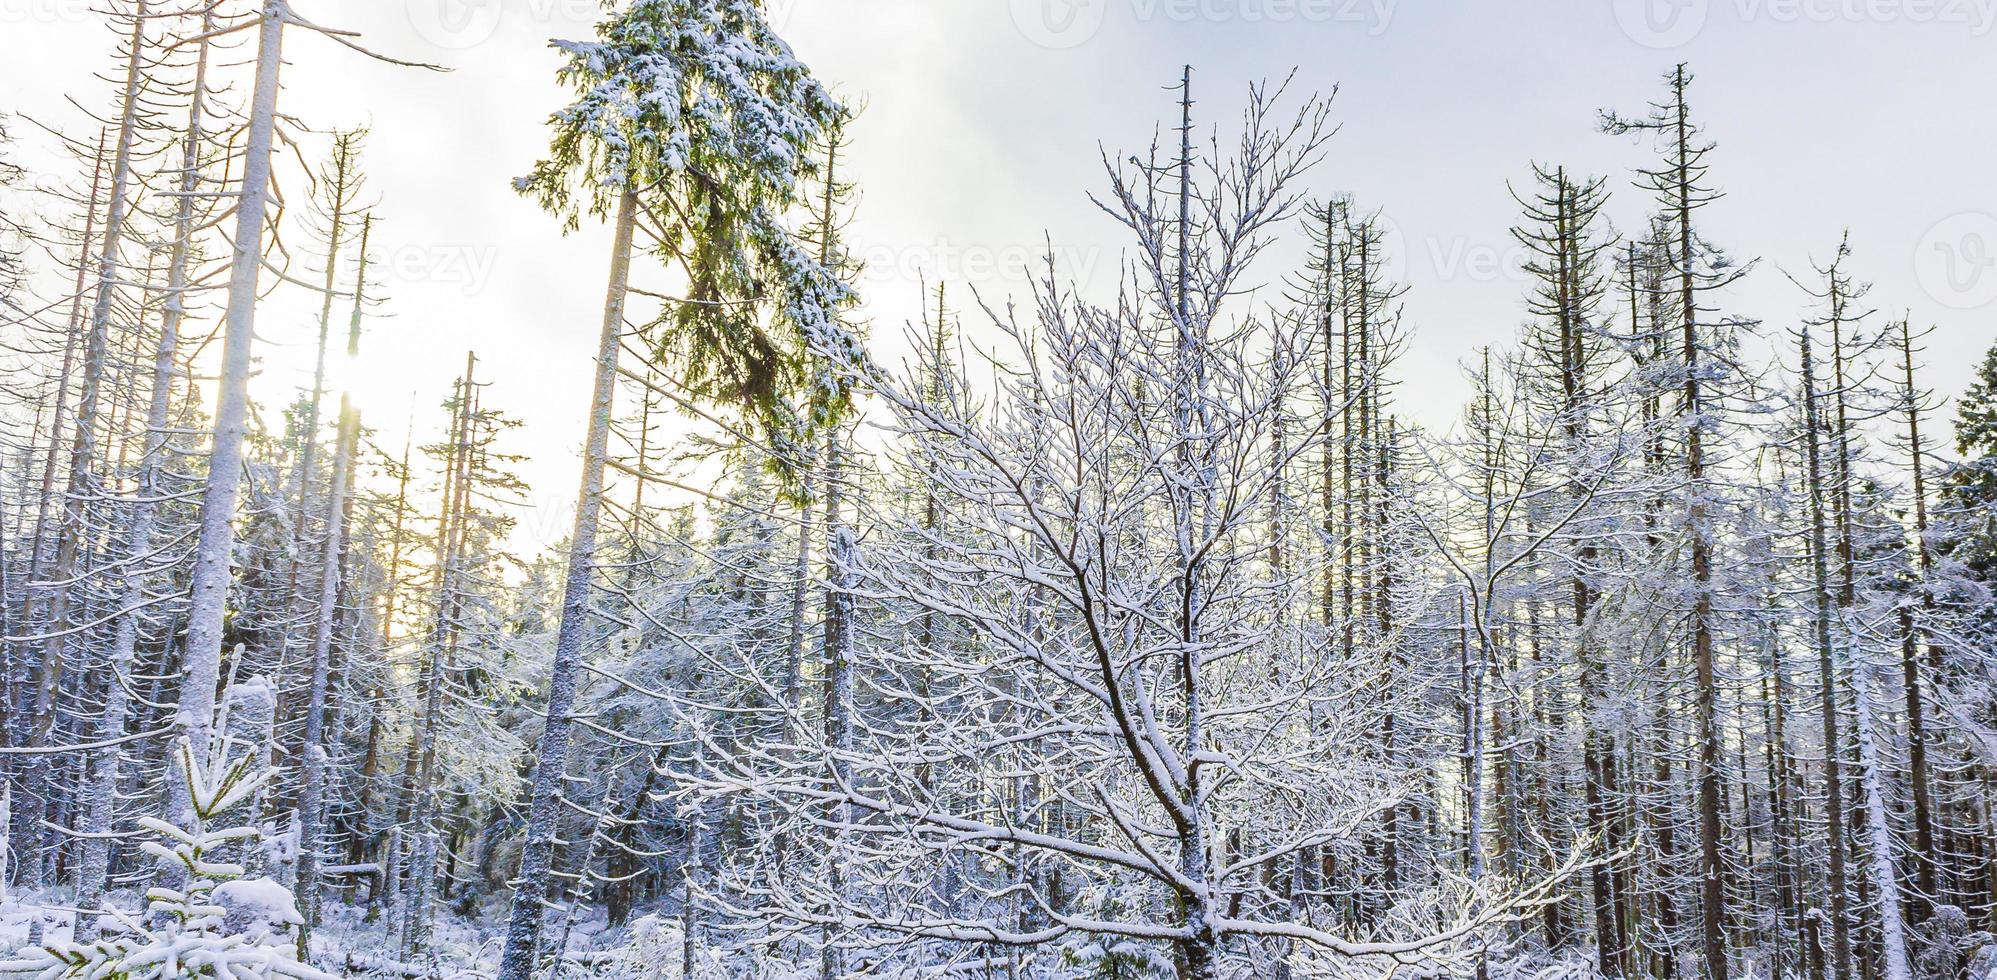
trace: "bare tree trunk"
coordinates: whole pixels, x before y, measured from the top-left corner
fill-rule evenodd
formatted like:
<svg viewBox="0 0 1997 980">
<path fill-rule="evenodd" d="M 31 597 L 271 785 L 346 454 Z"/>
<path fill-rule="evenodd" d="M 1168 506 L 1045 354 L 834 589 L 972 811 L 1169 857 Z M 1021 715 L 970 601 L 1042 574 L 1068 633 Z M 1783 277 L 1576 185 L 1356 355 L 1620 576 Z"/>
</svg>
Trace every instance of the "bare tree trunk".
<svg viewBox="0 0 1997 980">
<path fill-rule="evenodd" d="M 805 463 L 801 477 L 800 504 L 797 509 L 798 521 L 798 534 L 791 585 L 783 685 L 785 726 L 784 739 L 792 741 L 791 720 L 802 710 L 799 701 L 802 676 L 802 660 L 806 628 L 807 594 L 811 577 L 812 539 L 809 502 L 814 492 L 814 467 Z"/>
<path fill-rule="evenodd" d="M 1703 443 L 1703 405 L 1701 389 L 1692 221 L 1689 118 L 1684 96 L 1685 72 L 1682 64 L 1675 74 L 1676 170 L 1683 356 L 1685 363 L 1683 410 L 1686 421 L 1686 471 L 1691 499 L 1688 518 L 1694 598 L 1692 619 L 1699 752 L 1698 797 L 1704 962 L 1710 980 L 1728 980 L 1729 964 L 1725 941 L 1726 916 L 1724 872 L 1721 851 L 1723 830 L 1719 764 L 1720 745 L 1713 626 L 1711 519 L 1703 503 L 1706 464 Z"/>
<path fill-rule="evenodd" d="M 61 366 L 57 377 L 30 545 L 31 552 L 26 587 L 22 591 L 20 620 L 24 628 L 50 621 L 35 608 L 36 584 L 48 579 L 55 545 L 50 533 L 50 514 L 63 447 L 64 416 L 81 335 L 84 296 L 104 174 L 106 135 L 101 130 L 94 157 L 91 186 L 77 261 Z M 32 744 L 36 680 L 40 667 L 31 636 L 20 641 L 16 648 L 5 651 L 9 686 L 7 737 L 10 745 L 23 748 Z M 9 816 L 22 821 L 21 827 L 10 826 L 10 832 L 31 842 L 23 850 L 39 854 L 41 849 L 34 843 L 42 832 L 39 822 L 40 804 L 36 802 Z M 10 775 L 21 778 L 32 802 L 39 800 L 44 788 L 29 781 L 37 771 L 34 759 L 24 760 Z M 35 860 L 23 864 L 24 884 L 40 886 L 42 862 Z"/>
<path fill-rule="evenodd" d="M 1837 706 L 1835 653 L 1831 633 L 1831 597 L 1829 592 L 1826 526 L 1820 443 L 1820 424 L 1809 333 L 1805 328 L 1802 337 L 1802 367 L 1804 386 L 1807 465 L 1811 532 L 1814 617 L 1813 626 L 1819 661 L 1819 683 L 1825 759 L 1827 834 L 1829 848 L 1828 917 L 1831 923 L 1833 970 L 1838 980 L 1847 980 L 1851 969 L 1851 946 L 1847 896 L 1843 791 L 1838 747 L 1842 744 Z"/>
<path fill-rule="evenodd" d="M 110 315 L 114 304 L 132 182 L 132 164 L 141 83 L 147 4 L 142 0 L 132 14 L 118 124 L 113 149 L 102 235 L 98 243 L 96 282 L 84 339 L 81 379 L 55 555 L 46 584 L 49 589 L 42 623 L 44 647 L 37 665 L 32 718 L 32 744 L 49 746 L 55 725 L 58 699 L 67 663 L 71 628 L 71 601 L 83 574 L 78 565 L 86 537 L 92 533 L 85 512 L 98 496 L 97 441 L 110 341 Z M 23 843 L 28 855 L 22 866 L 32 869 L 31 879 L 41 880 L 56 849 L 45 845 L 42 824 L 55 822 L 48 808 L 55 798 L 54 759 L 42 753 L 28 759 L 28 782 L 37 788 L 26 815 L 31 823 Z M 114 701 L 122 691 L 107 694 Z"/>
<path fill-rule="evenodd" d="M 149 562 L 166 448 L 165 430 L 170 409 L 192 231 L 193 201 L 189 192 L 196 182 L 208 45 L 205 39 L 199 43 L 180 182 L 183 195 L 178 206 L 165 309 L 155 353 L 137 497 L 127 518 L 121 607 L 117 615 L 103 705 L 97 723 L 97 738 L 107 742 L 123 736 L 130 702 L 128 686 L 146 590 L 145 562 Z M 94 754 L 87 790 L 82 859 L 77 876 L 78 905 L 86 911 L 102 905 L 112 845 L 111 830 L 115 814 L 120 749 L 110 745 Z M 119 152 L 129 160 L 140 59 L 141 23 L 146 8 L 143 2 L 135 13 Z M 115 252 L 106 250 L 100 263 L 99 305 L 109 309 L 108 281 L 117 261 Z M 98 925 L 95 917 L 79 911 L 75 929 L 80 941 L 95 939 Z M 114 178 L 113 206 L 122 227 L 123 193 Z M 112 224 L 107 218 L 106 245 L 112 247 Z M 204 32 L 213 15 L 204 16 Z"/>
<path fill-rule="evenodd" d="M 281 558 L 284 569 L 283 620 L 279 633 L 276 660 L 287 672 L 293 669 L 291 657 L 298 625 L 306 618 L 301 606 L 306 592 L 300 581 L 308 527 L 312 483 L 317 466 L 321 415 L 326 383 L 330 323 L 341 247 L 345 239 L 346 210 L 358 179 L 354 168 L 357 133 L 350 131 L 333 135 L 332 172 L 325 175 L 331 199 L 326 262 L 322 284 L 312 384 L 300 425 L 301 451 L 290 478 L 289 543 Z M 321 545 L 322 564 L 333 547 L 329 540 Z M 295 705 L 286 705 L 282 715 L 288 719 L 294 718 Z M 300 755 L 302 760 L 310 750 L 301 744 Z"/>
<path fill-rule="evenodd" d="M 409 842 L 408 885 L 403 894 L 402 948 L 405 957 L 415 956 L 428 945 L 430 908 L 439 848 L 436 821 L 435 759 L 447 668 L 455 641 L 462 524 L 474 420 L 475 356 L 468 352 L 464 374 L 455 389 L 451 435 L 437 539 L 439 547 L 434 618 L 422 684 L 423 708 L 418 730 L 412 736 L 407 769 L 410 824 L 415 835 Z"/>
<path fill-rule="evenodd" d="M 1893 857 L 1896 838 L 1890 825 L 1880 771 L 1881 763 L 1866 664 L 1862 660 L 1852 666 L 1859 752 L 1859 773 L 1864 795 L 1870 841 L 1870 874 L 1877 893 L 1876 902 L 1884 980 L 1913 980 L 1898 872 Z"/>
<path fill-rule="evenodd" d="M 1196 323 L 1188 300 L 1194 260 L 1190 243 L 1192 178 L 1190 66 L 1182 73 L 1180 152 L 1177 164 L 1177 244 L 1172 317 L 1178 338 L 1174 368 L 1175 438 L 1186 492 L 1177 514 L 1178 642 L 1176 679 L 1181 688 L 1185 717 L 1181 758 L 1194 758 L 1207 749 L 1202 645 L 1208 592 L 1201 541 L 1214 528 L 1214 477 L 1211 446 L 1206 443 L 1210 410 L 1207 402 L 1204 324 Z M 1218 980 L 1222 965 L 1219 920 L 1224 910 L 1211 907 L 1219 897 L 1212 888 L 1209 848 L 1214 845 L 1206 819 L 1206 799 L 1201 768 L 1192 765 L 1185 770 L 1182 801 L 1174 810 L 1180 873 L 1194 887 L 1180 891 L 1186 937 L 1177 944 L 1187 980 Z"/>
<path fill-rule="evenodd" d="M 1786 669 L 1782 661 L 1782 642 L 1772 631 L 1767 643 L 1769 654 L 1764 686 L 1767 734 L 1764 744 L 1772 858 L 1777 906 L 1776 920 L 1789 937 L 1802 936 L 1797 890 L 1799 877 L 1794 867 L 1796 848 L 1792 824 L 1791 767 L 1786 731 Z M 1773 980 L 1782 980 L 1786 955 L 1778 948 L 1769 958 Z"/>
<path fill-rule="evenodd" d="M 852 746 L 852 701 L 855 684 L 851 672 L 853 587 L 850 569 L 854 557 L 852 533 L 845 525 L 844 500 L 848 477 L 845 465 L 847 452 L 837 427 L 827 432 L 825 444 L 824 496 L 827 537 L 825 609 L 821 652 L 825 663 L 824 692 L 824 735 L 835 778 L 843 786 L 848 780 L 845 755 Z M 820 975 L 825 980 L 835 980 L 845 974 L 843 951 L 839 947 L 834 926 L 826 928 L 821 953 Z M 836 831 L 831 838 L 827 865 L 828 885 L 835 902 L 843 901 L 845 859 Z M 835 819 L 850 819 L 849 813 Z"/>
<path fill-rule="evenodd" d="M 1909 763 L 1915 831 L 1916 879 L 1919 895 L 1914 914 L 1916 922 L 1925 918 L 1929 905 L 1940 900 L 1939 865 L 1928 754 L 1919 631 L 1912 602 L 1903 602 L 1899 613 L 1902 642 L 1902 679 L 1908 723 Z M 1926 539 L 1929 530 L 1924 446 L 1921 430 L 1920 394 L 1916 389 L 1910 324 L 1902 319 L 1900 343 L 1904 375 L 1902 393 L 1907 415 L 1907 444 L 1913 491 L 1914 540 L 1918 561 L 1919 600 L 1923 613 L 1932 611 L 1933 598 L 1926 585 L 1931 574 L 1932 558 Z"/>
<path fill-rule="evenodd" d="M 360 419 L 349 391 L 342 391 L 333 471 L 325 511 L 325 539 L 323 544 L 302 765 L 303 775 L 300 799 L 301 846 L 298 873 L 298 900 L 303 919 L 297 934 L 300 959 L 309 960 L 310 933 L 319 916 L 319 853 L 324 822 L 324 793 L 327 776 L 326 720 L 331 647 L 342 575 L 347 490 Z M 371 217 L 364 220 L 360 241 L 360 258 L 346 348 L 348 361 L 358 358 Z"/>
<path fill-rule="evenodd" d="M 240 490 L 258 286 L 262 258 L 261 245 L 271 178 L 271 163 L 286 7 L 282 0 L 266 0 L 260 12 L 258 52 L 233 247 L 224 333 L 223 363 L 214 418 L 214 434 L 203 498 L 200 535 L 193 565 L 181 684 L 174 725 L 199 760 L 209 755 L 217 683 L 220 675 L 226 601 L 231 579 L 231 554 L 234 542 L 233 519 Z M 191 825 L 194 814 L 185 778 L 169 779 L 168 820 L 177 825 Z"/>
<path fill-rule="evenodd" d="M 619 201 L 581 479 L 549 689 L 545 726 L 537 744 L 527 827 L 498 980 L 528 980 L 536 968 L 540 928 L 544 911 L 543 893 L 555 846 L 562 770 L 568 751 L 573 721 L 570 716 L 580 677 L 582 648 L 589 623 L 589 602 L 598 518 L 602 506 L 609 431 L 637 205 L 636 191 L 627 187 Z"/>
</svg>

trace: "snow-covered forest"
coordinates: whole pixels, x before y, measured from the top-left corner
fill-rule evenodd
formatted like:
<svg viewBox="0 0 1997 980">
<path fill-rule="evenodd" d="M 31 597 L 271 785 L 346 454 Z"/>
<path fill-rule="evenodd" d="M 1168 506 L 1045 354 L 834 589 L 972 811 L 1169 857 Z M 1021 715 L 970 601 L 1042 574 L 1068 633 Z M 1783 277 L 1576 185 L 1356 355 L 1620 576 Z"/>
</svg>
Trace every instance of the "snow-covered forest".
<svg viewBox="0 0 1997 980">
<path fill-rule="evenodd" d="M 108 0 L 100 64 L 68 123 L 0 112 L 0 976 L 59 978 L 1512 978 L 1992 979 L 1997 955 L 1997 346 L 1959 392 L 1924 385 L 1934 328 L 1869 286 L 1867 243 L 1849 235 L 1779 269 L 1708 233 L 1730 166 L 1691 65 L 1654 79 L 1649 101 L 1573 119 L 1575 140 L 1612 141 L 1638 163 L 1616 174 L 1526 162 L 1510 184 L 1525 286 L 1489 319 L 1519 326 L 1462 357 L 1470 394 L 1447 426 L 1412 418 L 1403 353 L 1416 330 L 1380 203 L 1337 192 L 1343 100 L 1288 77 L 1162 77 L 1149 139 L 1099 149 L 1099 176 L 1067 199 L 1123 237 L 1109 286 L 1074 281 L 1053 256 L 1013 295 L 944 279 L 921 285 L 919 321 L 875 321 L 850 223 L 865 204 L 848 162 L 865 99 L 813 74 L 759 0 L 617 0 L 590 38 L 558 42 L 565 99 L 512 188 L 544 213 L 543 234 L 607 230 L 601 303 L 571 310 L 563 335 L 594 373 L 571 487 L 530 487 L 508 391 L 482 377 L 478 350 L 388 438 L 348 386 L 391 348 L 384 254 L 399 202 L 368 183 L 370 145 L 417 134 L 323 128 L 287 109 L 285 45 L 315 43 L 415 74 L 439 69 L 277 0 Z M 310 384 L 274 401 L 253 388 L 282 301 L 313 310 Z M 552 548 L 515 533 L 536 489 L 574 501 Z M 1750 319 L 1734 299 L 1747 278 L 1780 281 L 1789 315 Z M 28 137 L 61 146 L 67 167 L 20 164 Z"/>
</svg>

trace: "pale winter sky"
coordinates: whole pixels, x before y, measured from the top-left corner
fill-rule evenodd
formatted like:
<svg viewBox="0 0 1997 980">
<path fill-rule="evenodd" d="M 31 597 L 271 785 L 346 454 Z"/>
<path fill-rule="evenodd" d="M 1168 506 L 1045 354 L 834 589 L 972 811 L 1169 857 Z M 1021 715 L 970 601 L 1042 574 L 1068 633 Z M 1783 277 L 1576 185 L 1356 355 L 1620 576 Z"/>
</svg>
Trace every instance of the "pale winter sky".
<svg viewBox="0 0 1997 980">
<path fill-rule="evenodd" d="M 1735 290 L 1730 310 L 1787 328 L 1807 301 L 1782 271 L 1802 276 L 1851 229 L 1857 271 L 1883 313 L 1934 325 L 1927 383 L 1954 394 L 1997 332 L 1997 125 L 1997 0 L 874 0 L 777 0 L 776 17 L 801 57 L 848 98 L 865 103 L 847 173 L 863 190 L 853 234 L 870 268 L 861 286 L 875 337 L 892 342 L 921 306 L 920 282 L 946 281 L 961 301 L 973 289 L 995 305 L 1024 291 L 1023 265 L 1050 236 L 1063 270 L 1097 289 L 1113 279 L 1124 243 L 1084 195 L 1101 187 L 1099 150 L 1138 150 L 1168 113 L 1180 64 L 1193 64 L 1200 119 L 1230 133 L 1247 83 L 1295 71 L 1298 90 L 1339 91 L 1335 118 L 1344 126 L 1309 189 L 1381 209 L 1399 235 L 1414 341 L 1399 369 L 1401 410 L 1421 422 L 1448 426 L 1464 391 L 1459 364 L 1477 345 L 1506 343 L 1523 317 L 1508 183 L 1528 180 L 1533 160 L 1611 176 L 1616 225 L 1636 228 L 1647 204 L 1627 178 L 1651 147 L 1594 131 L 1599 107 L 1639 113 L 1674 60 L 1693 63 L 1695 109 L 1719 144 L 1712 173 L 1729 195 L 1706 213 L 1710 238 L 1762 266 Z M 595 228 L 571 236 L 508 187 L 545 146 L 545 116 L 562 102 L 550 37 L 585 37 L 600 8 L 588 0 L 292 0 L 307 19 L 360 31 L 377 51 L 452 67 L 442 74 L 386 66 L 298 30 L 287 40 L 284 110 L 316 128 L 372 127 L 365 157 L 393 299 L 367 337 L 363 390 L 369 422 L 398 443 L 414 393 L 423 430 L 468 348 L 479 352 L 491 403 L 526 421 L 513 440 L 537 495 L 524 535 L 547 542 L 565 533 L 608 240 Z M 111 38 L 82 0 L 0 0 L 0 109 L 75 124 L 64 94 L 108 106 L 111 90 L 90 73 L 107 67 Z M 272 304 L 260 321 L 268 396 L 306 382 L 311 302 L 295 296 Z M 22 163 L 47 162 L 35 133 L 15 125 Z M 1274 284 L 1290 269 L 1271 261 L 1261 279 Z"/>
</svg>

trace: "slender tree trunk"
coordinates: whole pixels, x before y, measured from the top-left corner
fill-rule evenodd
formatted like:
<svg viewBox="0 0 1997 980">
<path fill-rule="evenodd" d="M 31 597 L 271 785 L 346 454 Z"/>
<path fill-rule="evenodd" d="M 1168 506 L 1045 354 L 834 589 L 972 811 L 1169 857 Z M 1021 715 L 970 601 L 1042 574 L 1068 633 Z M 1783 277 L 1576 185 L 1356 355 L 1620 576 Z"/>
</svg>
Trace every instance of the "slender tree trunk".
<svg viewBox="0 0 1997 980">
<path fill-rule="evenodd" d="M 39 624 L 46 630 L 51 620 L 34 605 L 39 585 L 50 577 L 50 568 L 55 559 L 55 539 L 50 535 L 51 514 L 63 445 L 64 415 L 82 334 L 84 297 L 104 175 L 106 133 L 101 130 L 95 152 L 89 201 L 75 269 L 74 285 L 64 338 L 64 352 L 55 387 L 30 544 L 31 553 L 26 588 L 22 589 L 20 620 L 25 630 Z M 22 748 L 33 744 L 36 682 L 40 669 L 33 636 L 28 632 L 17 644 L 10 640 L 7 659 L 9 689 L 7 736 L 11 745 Z M 34 782 L 38 763 L 31 759 L 9 768 L 29 794 L 30 805 L 9 814 L 22 824 L 10 827 L 17 844 L 26 852 L 39 855 L 42 786 Z M 42 862 L 35 860 L 22 863 L 23 884 L 40 886 Z"/>
<path fill-rule="evenodd" d="M 49 588 L 43 620 L 44 647 L 37 665 L 31 743 L 51 746 L 72 631 L 71 603 L 87 574 L 79 567 L 86 540 L 92 533 L 86 513 L 98 496 L 97 460 L 102 398 L 110 353 L 110 318 L 116 297 L 133 174 L 132 157 L 135 143 L 148 5 L 142 0 L 131 14 L 131 29 L 125 40 L 127 57 L 101 237 L 98 246 L 95 288 L 84 337 L 81 379 L 55 555 L 45 586 Z M 24 836 L 28 857 L 23 863 L 39 881 L 57 849 L 46 845 L 42 824 L 62 822 L 49 810 L 57 795 L 55 758 L 38 754 L 28 759 L 28 781 L 37 788 L 26 814 L 33 825 Z M 118 700 L 122 690 L 107 693 L 108 700 Z"/>
<path fill-rule="evenodd" d="M 326 263 L 321 289 L 312 384 L 300 425 L 301 450 L 290 479 L 289 543 L 281 558 L 284 569 L 283 622 L 279 633 L 276 660 L 287 671 L 294 669 L 291 658 L 299 625 L 307 618 L 302 607 L 307 591 L 300 579 L 306 549 L 312 486 L 317 466 L 322 409 L 325 393 L 330 327 L 340 252 L 346 233 L 347 209 L 354 185 L 354 133 L 334 133 L 331 174 L 326 175 L 331 198 Z M 329 540 L 321 544 L 322 565 L 333 546 Z M 285 718 L 294 717 L 295 705 L 286 705 Z M 301 759 L 310 750 L 300 745 Z"/>
<path fill-rule="evenodd" d="M 824 736 L 835 778 L 842 786 L 849 780 L 846 755 L 852 748 L 852 720 L 850 716 L 854 687 L 851 664 L 853 638 L 852 634 L 853 584 L 850 568 L 854 557 L 852 535 L 845 523 L 844 506 L 847 449 L 837 428 L 827 432 L 825 444 L 824 498 L 827 544 L 825 605 L 822 645 L 824 664 Z M 825 930 L 821 959 L 821 978 L 831 980 L 845 975 L 843 950 L 839 947 L 836 927 Z M 844 856 L 836 831 L 832 833 L 827 866 L 828 886 L 834 896 L 843 894 L 845 873 Z M 843 809 L 839 819 L 851 818 Z"/>
<path fill-rule="evenodd" d="M 256 305 L 262 257 L 261 245 L 271 178 L 271 164 L 284 24 L 288 12 L 283 0 L 266 0 L 260 13 L 258 49 L 232 255 L 224 333 L 223 363 L 214 418 L 214 433 L 202 503 L 201 528 L 192 570 L 182 678 L 174 726 L 199 760 L 208 757 L 222 653 L 224 622 L 234 540 L 233 520 L 240 491 Z M 183 777 L 169 780 L 168 808 L 169 823 L 192 825 L 192 801 Z"/>
<path fill-rule="evenodd" d="M 1931 904 L 1940 900 L 1939 857 L 1936 839 L 1921 661 L 1919 657 L 1919 629 L 1912 601 L 1901 604 L 1899 621 L 1902 643 L 1902 679 L 1908 723 L 1909 779 L 1912 789 L 1918 900 L 1914 905 L 1915 921 L 1925 920 Z M 1917 586 L 1922 613 L 1931 611 L 1933 600 L 1927 586 L 1931 573 L 1931 556 L 1927 543 L 1928 524 L 1925 452 L 1921 429 L 1921 408 L 1915 378 L 1910 324 L 1904 318 L 1900 324 L 1903 377 L 1902 397 L 1907 415 L 1907 446 L 1913 489 L 1914 542 L 1918 559 Z"/>
<path fill-rule="evenodd" d="M 1694 268 L 1690 128 L 1685 96 L 1685 68 L 1680 64 L 1674 77 L 1678 253 L 1685 380 L 1683 394 L 1686 437 L 1686 471 L 1691 499 L 1688 518 L 1694 597 L 1692 618 L 1699 748 L 1698 795 L 1703 949 L 1708 980 L 1728 980 L 1729 963 L 1725 941 L 1726 919 L 1724 870 L 1721 851 L 1723 831 L 1719 760 L 1720 742 L 1713 628 L 1712 563 L 1712 531 L 1704 501 L 1706 475 L 1701 369 L 1697 331 L 1697 289 Z"/>
<path fill-rule="evenodd" d="M 414 956 L 428 946 L 431 902 L 436 883 L 435 869 L 439 851 L 435 775 L 438 734 L 447 672 L 455 644 L 460 607 L 458 579 L 475 419 L 475 356 L 468 352 L 464 374 L 456 389 L 439 528 L 435 610 L 422 686 L 423 709 L 418 730 L 412 738 L 407 766 L 412 837 L 407 865 L 409 881 L 403 895 L 403 956 Z"/>
<path fill-rule="evenodd" d="M 155 349 L 143 449 L 134 503 L 127 517 L 121 611 L 115 624 L 104 705 L 99 715 L 97 738 L 105 742 L 123 735 L 129 712 L 129 687 L 148 580 L 145 567 L 151 560 L 159 504 L 165 492 L 163 481 L 180 327 L 185 315 L 194 222 L 194 195 L 199 183 L 199 143 L 203 139 L 208 42 L 204 36 L 212 29 L 213 11 L 204 11 L 191 88 L 187 130 L 184 134 L 174 235 L 159 337 Z M 87 909 L 101 906 L 111 854 L 111 831 L 120 772 L 118 747 L 101 750 L 93 763 L 83 854 L 77 890 L 79 906 Z M 79 939 L 93 939 L 97 925 L 95 918 L 79 917 Z"/>
<path fill-rule="evenodd" d="M 319 908 L 319 855 L 323 845 L 324 801 L 329 749 L 326 743 L 326 722 L 331 651 L 342 573 L 347 493 L 360 419 L 349 391 L 341 391 L 334 463 L 324 517 L 325 528 L 311 662 L 309 699 L 306 712 L 300 800 L 301 846 L 298 873 L 298 896 L 303 922 L 297 933 L 300 959 L 309 959 L 311 929 L 317 923 Z M 346 348 L 349 363 L 358 358 L 371 220 L 365 218 L 360 239 L 360 258 Z"/>
<path fill-rule="evenodd" d="M 571 542 L 544 728 L 536 749 L 527 827 L 498 980 L 528 980 L 536 968 L 540 927 L 544 912 L 543 893 L 555 847 L 563 763 L 567 757 L 573 721 L 571 713 L 580 679 L 582 648 L 589 623 L 589 597 L 599 514 L 602 506 L 609 431 L 637 205 L 637 191 L 626 188 L 619 202 L 578 500 Z"/>
<path fill-rule="evenodd" d="M 399 608 L 398 598 L 402 583 L 402 564 L 413 436 L 411 431 L 405 433 L 405 444 L 396 478 L 397 492 L 390 519 L 388 561 L 382 572 L 379 648 L 385 663 L 394 664 L 395 636 L 395 618 Z M 386 729 L 383 704 L 384 686 L 379 681 L 370 693 L 373 705 L 361 782 L 359 818 L 365 833 L 354 838 L 352 862 L 364 861 L 367 851 L 374 848 L 373 836 L 377 826 L 374 815 L 380 807 L 377 779 L 381 778 L 384 734 Z M 408 800 L 404 784 L 391 782 L 390 816 L 399 818 Z M 369 894 L 370 911 L 379 905 L 382 894 L 392 882 L 385 858 L 384 870 Z M 399 826 L 400 820 L 395 818 L 390 827 Z M 404 780 L 412 774 L 405 771 Z M 412 666 L 420 671 L 420 663 Z"/>
<path fill-rule="evenodd" d="M 76 264 L 74 286 L 64 339 L 64 352 L 55 387 L 30 546 L 29 584 L 37 584 L 48 577 L 56 543 L 51 533 L 51 509 L 56 498 L 56 483 L 62 459 L 64 416 L 83 336 L 85 287 L 91 262 L 89 253 L 96 239 L 96 221 L 99 215 L 105 164 L 106 134 L 101 131 L 96 150 L 89 201 Z M 15 693 L 21 700 L 10 705 L 18 744 L 28 744 L 26 726 L 32 718 L 31 677 L 38 659 L 33 653 L 32 640 L 25 640 L 12 659 L 22 672 L 15 677 Z M 34 601 L 37 589 L 24 589 L 21 601 L 22 623 L 46 622 L 46 616 L 39 620 Z"/>
<path fill-rule="evenodd" d="M 1846 877 L 1844 801 L 1838 746 L 1842 744 L 1838 711 L 1835 655 L 1831 632 L 1831 598 L 1828 577 L 1827 539 L 1820 441 L 1820 425 L 1809 333 L 1807 329 L 1802 334 L 1802 368 L 1804 384 L 1806 442 L 1814 610 L 1813 627 L 1819 662 L 1819 684 L 1825 757 L 1827 835 L 1829 855 L 1828 916 L 1831 925 L 1833 971 L 1838 980 L 1848 980 L 1852 959 Z"/>
<path fill-rule="evenodd" d="M 607 923 L 612 926 L 621 926 L 628 922 L 633 902 L 634 880 L 640 872 L 636 830 L 644 816 L 662 767 L 668 763 L 670 748 L 662 745 L 650 761 L 645 774 L 625 813 L 613 825 L 610 832 L 610 846 L 606 858 L 606 876 L 608 880 L 604 893 Z"/>
<path fill-rule="evenodd" d="M 1853 664 L 1853 690 L 1856 712 L 1860 775 L 1867 814 L 1871 879 L 1877 894 L 1875 902 L 1884 980 L 1913 980 L 1908 951 L 1908 942 L 1898 870 L 1893 859 L 1895 837 L 1887 813 L 1875 723 L 1866 663 Z"/>
<path fill-rule="evenodd" d="M 811 581 L 812 530 L 810 526 L 811 510 L 809 503 L 815 491 L 814 464 L 806 460 L 800 480 L 797 537 L 789 596 L 788 632 L 785 650 L 783 689 L 784 741 L 794 743 L 793 721 L 802 713 L 801 692 L 804 642 L 806 633 L 807 595 Z"/>
<path fill-rule="evenodd" d="M 1765 765 L 1768 778 L 1767 794 L 1770 819 L 1771 854 L 1774 872 L 1778 930 L 1771 931 L 1776 936 L 1798 937 L 1802 935 L 1798 894 L 1798 875 L 1794 866 L 1796 846 L 1793 841 L 1790 764 L 1786 730 L 1786 669 L 1782 661 L 1782 641 L 1771 632 L 1768 642 L 1769 660 L 1764 685 L 1768 736 L 1765 743 Z M 1782 980 L 1786 957 L 1782 948 L 1771 950 L 1770 962 L 1773 980 Z"/>
</svg>

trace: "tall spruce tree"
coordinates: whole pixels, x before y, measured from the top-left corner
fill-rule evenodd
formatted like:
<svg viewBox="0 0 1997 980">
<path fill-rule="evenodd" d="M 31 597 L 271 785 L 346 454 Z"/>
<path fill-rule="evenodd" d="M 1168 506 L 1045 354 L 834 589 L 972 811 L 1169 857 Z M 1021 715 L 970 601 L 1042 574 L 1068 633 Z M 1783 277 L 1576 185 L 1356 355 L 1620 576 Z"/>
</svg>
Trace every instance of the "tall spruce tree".
<svg viewBox="0 0 1997 980">
<path fill-rule="evenodd" d="M 794 427 L 790 394 L 825 377 L 806 374 L 804 349 L 840 345 L 829 312 L 845 289 L 783 222 L 813 166 L 809 148 L 842 110 L 771 28 L 759 6 L 749 0 L 637 0 L 599 25 L 595 42 L 558 42 L 567 59 L 557 76 L 577 90 L 579 100 L 553 115 L 551 154 L 515 185 L 574 228 L 583 214 L 613 217 L 613 252 L 600 332 L 584 459 L 542 734 L 537 743 L 527 825 L 500 980 L 524 980 L 537 969 L 541 923 L 584 641 L 591 627 L 589 603 L 614 389 L 625 333 L 632 254 L 641 211 L 655 234 L 645 251 L 687 276 L 688 295 L 668 300 L 642 334 L 691 396 L 738 404 L 779 437 Z"/>
</svg>

